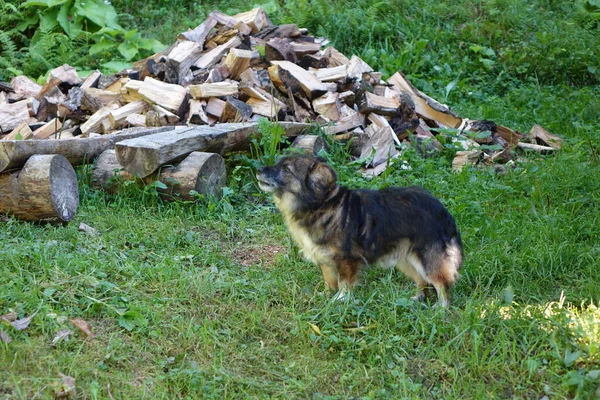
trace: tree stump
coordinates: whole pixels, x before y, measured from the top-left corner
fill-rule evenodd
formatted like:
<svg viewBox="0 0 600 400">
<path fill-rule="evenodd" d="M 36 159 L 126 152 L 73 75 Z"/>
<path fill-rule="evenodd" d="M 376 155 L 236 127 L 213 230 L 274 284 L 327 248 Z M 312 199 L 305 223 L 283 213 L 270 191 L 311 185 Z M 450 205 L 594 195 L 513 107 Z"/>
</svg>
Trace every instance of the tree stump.
<svg viewBox="0 0 600 400">
<path fill-rule="evenodd" d="M 195 193 L 190 193 L 192 190 L 202 195 L 219 197 L 226 180 L 226 172 L 224 159 L 219 155 L 214 153 L 192 152 L 177 165 L 164 167 L 159 173 L 154 173 L 142 179 L 137 178 L 128 172 L 119 164 L 115 150 L 111 149 L 103 152 L 97 159 L 92 172 L 92 183 L 95 188 L 102 189 L 110 193 L 115 193 L 118 189 L 118 185 L 127 180 L 135 180 L 141 185 L 146 185 L 158 180 L 166 185 L 165 189 L 159 189 L 162 198 L 169 201 L 178 198 L 186 200 L 193 200 Z"/>
<path fill-rule="evenodd" d="M 49 222 L 69 222 L 76 213 L 79 201 L 79 194 L 76 174 L 68 160 L 63 155 L 34 155 L 29 158 L 22 170 L 15 172 L 0 175 L 0 213 L 10 214 L 21 220 Z"/>
</svg>

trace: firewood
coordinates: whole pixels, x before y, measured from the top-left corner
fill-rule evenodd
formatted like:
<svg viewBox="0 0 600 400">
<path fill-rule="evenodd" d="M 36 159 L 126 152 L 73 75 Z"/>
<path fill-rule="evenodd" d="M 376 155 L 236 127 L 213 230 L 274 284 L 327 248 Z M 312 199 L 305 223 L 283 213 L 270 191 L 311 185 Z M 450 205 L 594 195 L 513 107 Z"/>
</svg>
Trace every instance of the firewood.
<svg viewBox="0 0 600 400">
<path fill-rule="evenodd" d="M 242 21 L 230 16 L 217 11 L 212 11 L 214 12 L 209 13 L 209 16 L 215 19 L 218 23 L 227 27 L 232 28 L 238 30 L 241 35 L 248 35 L 252 32 L 252 28 Z"/>
<path fill-rule="evenodd" d="M 189 71 L 191 66 L 200 58 L 203 50 L 202 45 L 196 42 L 187 40 L 179 41 L 172 50 L 168 53 L 167 57 L 169 66 L 173 69 L 177 78 L 173 83 L 182 84 L 185 80 L 186 75 Z"/>
<path fill-rule="evenodd" d="M 328 59 L 319 52 L 314 54 L 307 54 L 303 55 L 298 63 L 302 68 L 309 70 L 312 72 L 315 72 L 311 69 L 324 69 L 328 68 Z"/>
<path fill-rule="evenodd" d="M 324 128 L 326 133 L 332 135 L 337 134 L 343 132 L 349 131 L 357 127 L 361 127 L 365 125 L 364 116 L 358 113 L 359 112 L 355 112 L 341 119 L 333 125 L 329 125 Z"/>
<path fill-rule="evenodd" d="M 562 145 L 562 138 L 549 132 L 539 125 L 535 124 L 532 128 L 529 133 L 529 137 L 532 142 L 540 142 L 544 145 L 549 146 L 555 149 L 560 149 Z"/>
<path fill-rule="evenodd" d="M 118 102 L 120 98 L 120 94 L 95 88 L 88 88 L 84 90 L 83 95 L 81 99 L 81 107 L 93 113 L 110 104 Z"/>
<path fill-rule="evenodd" d="M 8 104 L 8 101 L 6 92 L 0 91 L 0 105 L 4 104 Z"/>
<path fill-rule="evenodd" d="M 250 65 L 251 60 L 260 57 L 260 54 L 256 51 L 245 50 L 233 48 L 229 52 L 225 58 L 223 64 L 229 69 L 232 80 L 233 79 L 239 80 L 240 74 L 246 70 Z"/>
<path fill-rule="evenodd" d="M 142 96 L 139 93 L 139 89 L 143 86 L 144 82 L 135 80 L 131 80 L 125 84 L 121 89 L 120 93 L 122 101 L 126 103 L 135 101 L 142 100 Z"/>
<path fill-rule="evenodd" d="M 294 95 L 294 89 L 290 86 L 288 86 L 287 89 L 288 100 L 291 105 L 291 107 L 294 111 L 294 116 L 296 121 L 300 122 L 310 120 L 312 120 L 313 115 L 310 111 L 310 104 L 308 104 L 304 98 L 300 97 L 297 98 L 298 101 L 296 101 L 296 97 Z"/>
<path fill-rule="evenodd" d="M 89 161 L 96 157 L 106 149 L 113 148 L 115 143 L 124 140 L 151 134 L 169 131 L 175 129 L 175 127 L 161 127 L 163 128 L 147 129 L 134 128 L 122 131 L 116 134 L 105 135 L 91 139 L 43 140 L 21 141 L 23 140 L 0 140 L 0 172 L 20 168 L 24 165 L 28 158 L 36 154 L 60 154 L 67 158 L 72 165 L 79 165 Z"/>
<path fill-rule="evenodd" d="M 365 113 L 375 113 L 381 115 L 387 115 L 391 116 L 396 115 L 400 106 L 400 102 L 395 98 L 388 98 L 376 95 L 372 93 L 366 92 L 363 97 L 359 101 L 359 108 L 360 112 Z"/>
<path fill-rule="evenodd" d="M 352 90 L 351 92 L 350 90 L 339 93 L 339 100 L 349 106 L 353 106 L 355 102 L 355 94 Z"/>
<path fill-rule="evenodd" d="M 400 145 L 400 140 L 391 126 L 388 120 L 383 116 L 378 114 L 372 113 L 367 115 L 367 119 L 374 125 L 379 129 L 387 129 L 388 128 L 392 129 L 393 134 L 391 136 L 394 141 L 396 145 Z"/>
<path fill-rule="evenodd" d="M 353 78 L 362 78 L 362 74 L 373 72 L 373 68 L 364 61 L 359 57 L 355 55 L 353 55 L 350 60 L 350 63 L 348 64 L 347 73 L 348 77 Z"/>
<path fill-rule="evenodd" d="M 236 94 L 239 92 L 239 83 L 234 81 L 227 82 L 208 83 L 197 85 L 190 85 L 189 90 L 192 98 L 197 99 L 207 98 L 214 97 L 223 97 Z"/>
<path fill-rule="evenodd" d="M 208 102 L 205 110 L 207 114 L 209 114 L 217 118 L 218 119 L 220 118 L 223 112 L 223 110 L 225 106 L 225 101 L 222 100 L 215 97 L 211 97 Z"/>
<path fill-rule="evenodd" d="M 115 79 L 112 83 L 107 86 L 103 88 L 103 90 L 115 93 L 120 93 L 122 87 L 126 85 L 131 79 L 127 77 L 120 77 L 122 78 Z"/>
<path fill-rule="evenodd" d="M 256 33 L 260 32 L 263 28 L 267 27 L 270 23 L 269 19 L 265 12 L 260 6 L 249 11 L 237 14 L 232 17 L 236 20 L 242 22 L 251 28 L 251 33 Z"/>
<path fill-rule="evenodd" d="M 241 39 L 237 35 L 225 43 L 216 47 L 203 55 L 194 63 L 194 67 L 201 69 L 206 69 L 221 61 L 223 56 L 226 51 L 232 48 L 238 47 L 242 43 Z"/>
<path fill-rule="evenodd" d="M 350 66 L 350 60 L 344 54 L 340 52 L 336 49 L 331 46 L 326 48 L 323 52 L 324 56 L 328 58 L 329 67 L 336 67 L 341 65 Z"/>
<path fill-rule="evenodd" d="M 312 105 L 315 112 L 327 118 L 332 121 L 337 121 L 341 118 L 340 111 L 341 106 L 338 93 L 328 93 L 312 101 Z"/>
<path fill-rule="evenodd" d="M 157 105 L 153 105 L 155 106 L 152 106 L 153 110 L 157 112 L 160 123 L 159 126 L 164 126 L 178 123 L 180 120 L 179 116 L 178 116 L 163 108 Z"/>
<path fill-rule="evenodd" d="M 127 119 L 129 115 L 134 114 L 142 114 L 147 108 L 148 104 L 143 100 L 137 100 L 139 101 L 132 102 L 125 105 L 116 109 L 112 110 L 108 113 L 108 117 L 110 122 L 111 129 L 118 129 L 123 127 L 127 125 L 128 123 Z"/>
<path fill-rule="evenodd" d="M 452 170 L 456 172 L 460 172 L 465 165 L 475 165 L 478 161 L 480 157 L 482 152 L 479 150 L 468 150 L 466 151 L 457 151 L 454 159 L 452 163 Z"/>
<path fill-rule="evenodd" d="M 66 96 L 56 85 L 46 92 L 40 99 L 40 106 L 37 117 L 42 121 L 46 120 L 49 117 L 65 117 L 68 112 L 64 107 L 60 107 L 66 102 L 67 98 Z"/>
<path fill-rule="evenodd" d="M 194 29 L 180 34 L 178 38 L 180 39 L 184 39 L 198 43 L 202 48 L 211 29 L 215 27 L 217 23 L 215 19 L 209 16 L 197 27 Z"/>
<path fill-rule="evenodd" d="M 281 120 L 283 117 L 282 113 L 285 113 L 286 105 L 280 101 L 272 97 L 270 100 L 262 100 L 252 97 L 245 103 L 251 107 L 253 113 L 272 119 L 276 118 Z"/>
<path fill-rule="evenodd" d="M 80 126 L 82 137 L 87 137 L 91 133 L 99 133 L 103 132 L 103 122 L 105 121 L 109 122 L 107 126 L 110 126 L 110 118 L 109 116 L 111 112 L 119 108 L 119 104 L 112 103 L 108 105 L 95 112 L 85 123 Z"/>
<path fill-rule="evenodd" d="M 387 80 L 392 85 L 397 92 L 404 92 L 408 94 L 414 103 L 416 112 L 423 118 L 435 121 L 446 127 L 453 128 L 457 128 L 462 124 L 462 119 L 447 106 L 439 103 L 421 92 L 410 83 L 400 71 L 399 71 Z"/>
<path fill-rule="evenodd" d="M 287 38 L 271 38 L 265 45 L 265 60 L 268 62 L 280 60 L 283 60 L 295 63 L 298 61 L 298 57 L 291 44 L 291 40 Z"/>
<path fill-rule="evenodd" d="M 98 86 L 97 85 L 102 74 L 100 71 L 96 70 L 90 74 L 83 82 L 80 87 L 82 89 L 94 88 Z"/>
<path fill-rule="evenodd" d="M 62 123 L 58 118 L 54 118 L 54 119 L 50 121 L 43 126 L 35 130 L 32 134 L 35 139 L 45 139 L 58 132 L 62 127 Z"/>
<path fill-rule="evenodd" d="M 431 132 L 423 121 L 422 121 L 416 129 L 414 138 L 417 150 L 423 157 L 427 158 L 436 155 L 439 151 L 443 150 L 443 146 L 435 137 Z"/>
<path fill-rule="evenodd" d="M 190 99 L 189 107 L 188 118 L 186 122 L 189 126 L 190 123 L 199 124 L 209 124 L 208 116 L 206 114 L 205 109 L 207 105 L 207 101 L 203 100 Z"/>
<path fill-rule="evenodd" d="M 2 140 L 25 140 L 33 138 L 33 133 L 26 121 L 24 121 L 14 128 L 11 133 L 2 138 Z"/>
<path fill-rule="evenodd" d="M 50 71 L 47 81 L 37 95 L 38 100 L 51 89 L 58 86 L 65 94 L 71 87 L 79 85 L 81 81 L 74 67 L 65 64 Z"/>
<path fill-rule="evenodd" d="M 521 148 L 521 149 L 544 153 L 547 152 L 553 152 L 558 149 L 549 146 L 545 146 L 534 144 L 521 142 L 517 144 L 517 147 Z"/>
<path fill-rule="evenodd" d="M 162 197 L 167 200 L 179 198 L 186 200 L 193 200 L 197 195 L 220 198 L 226 182 L 226 169 L 224 159 L 219 154 L 202 152 L 195 151 L 190 154 L 176 166 L 168 166 L 160 171 L 160 181 L 164 183 L 167 187 L 166 189 L 158 189 Z"/>
<path fill-rule="evenodd" d="M 287 72 L 298 84 L 302 89 L 310 101 L 321 96 L 327 92 L 327 89 L 321 81 L 312 74 L 297 65 L 287 61 L 272 61 L 273 66 L 269 67 L 268 71 L 273 81 L 277 80 L 281 81 L 281 75 L 280 70 Z"/>
<path fill-rule="evenodd" d="M 296 55 L 297 59 L 301 59 L 305 55 L 317 53 L 321 48 L 321 44 L 313 42 L 306 42 L 292 41 L 290 44 L 291 49 Z"/>
<path fill-rule="evenodd" d="M 13 102 L 23 100 L 28 98 L 37 96 L 43 87 L 27 77 L 22 75 L 20 75 L 13 78 L 10 83 L 10 87 L 13 89 L 13 93 L 9 93 L 7 99 Z"/>
<path fill-rule="evenodd" d="M 76 174 L 73 168 L 67 159 L 60 155 L 33 155 L 28 160 L 21 171 L 0 175 L 0 213 L 12 215 L 18 219 L 30 221 L 59 222 L 69 222 L 76 213 L 79 201 L 79 193 Z"/>
<path fill-rule="evenodd" d="M 133 127 L 146 127 L 146 119 L 145 115 L 139 114 L 134 114 L 129 114 L 126 118 L 126 124 Z"/>
<path fill-rule="evenodd" d="M 372 160 L 366 165 L 374 167 L 384 162 L 398 153 L 394 141 L 395 134 L 389 126 L 381 128 L 375 124 L 371 124 L 364 130 L 365 134 L 368 138 L 364 144 L 361 153 L 360 158 L 365 159 L 369 159 L 372 155 Z"/>
<path fill-rule="evenodd" d="M 253 112 L 252 107 L 244 102 L 237 99 L 231 96 L 228 96 L 221 115 L 220 118 L 220 122 L 245 122 L 249 120 Z"/>
<path fill-rule="evenodd" d="M 404 139 L 409 136 L 409 131 L 415 131 L 420 125 L 421 121 L 415 112 L 411 99 L 408 95 L 402 94 L 400 97 L 400 106 L 397 113 L 391 117 L 389 123 L 392 128 L 400 140 Z M 427 125 L 423 122 L 424 130 Z"/>
<path fill-rule="evenodd" d="M 291 147 L 301 150 L 304 153 L 312 155 L 318 155 L 322 150 L 327 151 L 327 145 L 325 141 L 321 136 L 315 135 L 300 135 L 292 142 Z"/>
<path fill-rule="evenodd" d="M 6 133 L 11 131 L 21 123 L 21 122 L 29 120 L 29 113 L 27 104 L 27 100 L 22 100 L 17 102 L 8 104 L 0 104 L 0 133 Z"/>
<path fill-rule="evenodd" d="M 256 37 L 267 41 L 272 38 L 284 38 L 297 37 L 302 35 L 301 31 L 296 24 L 284 24 L 282 25 L 269 27 L 265 28 L 254 36 Z"/>
<path fill-rule="evenodd" d="M 177 131 L 177 133 L 163 133 L 142 138 L 120 142 L 115 147 L 119 163 L 124 166 L 127 171 L 135 176 L 143 177 L 147 176 L 164 164 L 168 163 L 194 151 L 203 151 L 216 152 L 223 154 L 233 151 L 248 149 L 251 137 L 259 134 L 257 123 L 242 123 L 240 124 L 220 124 L 214 127 L 198 126 Z M 310 125 L 304 124 L 296 124 L 280 123 L 288 136 L 296 136 L 301 130 L 305 129 Z"/>
<path fill-rule="evenodd" d="M 328 68 L 319 68 L 321 69 L 313 68 L 309 68 L 309 71 L 313 73 L 317 78 L 323 82 L 328 82 L 337 81 L 341 79 L 345 79 L 347 76 L 347 65 L 340 65 L 340 66 Z"/>
<path fill-rule="evenodd" d="M 188 104 L 187 99 L 187 93 L 186 89 L 178 85 L 166 83 L 157 80 L 150 77 L 145 78 L 141 87 L 138 92 L 143 99 L 150 103 L 158 105 L 180 116 L 183 116 L 186 110 Z"/>
</svg>

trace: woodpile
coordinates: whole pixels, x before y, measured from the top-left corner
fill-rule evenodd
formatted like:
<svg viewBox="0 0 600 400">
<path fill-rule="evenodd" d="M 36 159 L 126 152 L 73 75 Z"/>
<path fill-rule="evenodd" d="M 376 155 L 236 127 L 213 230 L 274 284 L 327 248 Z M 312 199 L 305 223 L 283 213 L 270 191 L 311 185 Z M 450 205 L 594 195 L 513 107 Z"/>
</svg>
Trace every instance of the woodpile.
<svg viewBox="0 0 600 400">
<path fill-rule="evenodd" d="M 403 150 L 402 142 L 412 141 L 425 157 L 444 149 L 435 136 L 447 130 L 457 131 L 462 147 L 453 163 L 455 171 L 469 164 L 507 163 L 513 159 L 515 148 L 547 152 L 560 149 L 560 138 L 536 125 L 527 136 L 493 122 L 467 120 L 420 91 L 399 71 L 387 80 L 358 56 L 347 57 L 330 45 L 327 39 L 311 36 L 306 30 L 294 24 L 275 26 L 260 7 L 247 12 L 230 16 L 214 10 L 197 28 L 180 34 L 175 42 L 163 51 L 133 64 L 131 68 L 109 77 L 97 71 L 82 80 L 71 66 L 63 65 L 51 71 L 43 86 L 23 76 L 15 77 L 8 85 L 0 85 L 0 172 L 22 167 L 34 154 L 61 154 L 74 165 L 91 161 L 103 153 L 96 167 L 100 187 L 105 187 L 111 167 L 120 178 L 161 179 L 161 166 L 170 165 L 171 173 L 185 181 L 175 192 L 184 197 L 199 189 L 193 178 L 200 179 L 206 159 L 197 154 L 211 152 L 225 155 L 228 151 L 248 150 L 250 132 L 257 133 L 256 121 L 261 117 L 287 124 L 288 136 L 297 136 L 312 122 L 321 125 L 326 135 L 341 141 L 353 140 L 352 154 L 365 160 L 364 174 L 380 174 Z M 303 139 L 314 149 L 316 138 Z"/>
</svg>

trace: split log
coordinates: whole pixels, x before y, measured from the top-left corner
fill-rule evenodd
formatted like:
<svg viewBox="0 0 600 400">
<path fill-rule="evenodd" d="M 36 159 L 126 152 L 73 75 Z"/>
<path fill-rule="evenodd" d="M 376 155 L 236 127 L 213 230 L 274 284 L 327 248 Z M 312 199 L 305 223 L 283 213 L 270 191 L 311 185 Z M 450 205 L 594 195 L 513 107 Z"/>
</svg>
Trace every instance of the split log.
<svg viewBox="0 0 600 400">
<path fill-rule="evenodd" d="M 97 87 L 99 81 L 102 75 L 101 71 L 96 70 L 90 74 L 84 81 L 79 88 L 84 89 L 93 88 Z"/>
<path fill-rule="evenodd" d="M 225 105 L 225 101 L 222 100 L 215 97 L 212 97 L 208 102 L 205 110 L 207 114 L 209 114 L 219 119 L 223 113 L 223 112 Z"/>
<path fill-rule="evenodd" d="M 239 82 L 229 81 L 231 82 L 206 83 L 198 85 L 189 85 L 190 94 L 194 99 L 198 99 L 214 97 L 223 97 L 240 93 L 239 92 Z"/>
<path fill-rule="evenodd" d="M 223 154 L 233 151 L 248 150 L 251 139 L 254 135 L 259 136 L 258 123 L 233 124 L 220 124 L 213 127 L 199 126 L 171 132 L 163 133 L 142 138 L 132 139 L 118 143 L 115 147 L 119 163 L 124 166 L 127 171 L 135 176 L 144 177 L 149 175 L 155 171 L 162 165 L 172 162 L 194 151 L 205 151 Z M 302 130 L 306 129 L 311 125 L 292 123 L 280 123 L 288 136 L 297 136 Z"/>
<path fill-rule="evenodd" d="M 29 121 L 29 113 L 26 99 L 21 101 L 9 104 L 0 104 L 0 133 L 7 133 L 11 131 L 20 124 L 24 121 Z"/>
<path fill-rule="evenodd" d="M 307 154 L 314 155 L 318 155 L 321 150 L 327 150 L 327 145 L 325 141 L 321 136 L 315 135 L 300 135 L 292 142 L 291 147 L 298 149 Z"/>
<path fill-rule="evenodd" d="M 215 27 L 217 23 L 215 19 L 209 16 L 206 20 L 202 22 L 199 26 L 194 29 L 180 34 L 179 37 L 180 39 L 184 39 L 198 43 L 202 48 L 211 29 Z"/>
<path fill-rule="evenodd" d="M 108 115 L 112 129 L 117 129 L 121 128 L 127 124 L 127 117 L 132 114 L 139 114 L 143 113 L 146 109 L 148 105 L 144 100 L 139 100 L 127 104 L 119 108 L 110 111 Z"/>
<path fill-rule="evenodd" d="M 253 30 L 241 20 L 236 19 L 236 18 L 217 11 L 212 11 L 214 12 L 209 13 L 209 16 L 216 20 L 220 24 L 229 28 L 235 29 L 242 35 L 249 35 Z"/>
<path fill-rule="evenodd" d="M 110 121 L 109 116 L 111 112 L 119 108 L 119 104 L 111 103 L 94 113 L 85 123 L 80 126 L 81 134 L 85 137 L 89 136 L 90 133 L 95 133 L 106 132 L 105 130 L 110 128 Z M 107 125 L 104 125 L 106 120 Z"/>
<path fill-rule="evenodd" d="M 237 99 L 229 95 L 227 98 L 220 118 L 220 122 L 244 122 L 249 121 L 251 116 L 253 112 L 252 107 L 244 102 Z"/>
<path fill-rule="evenodd" d="M 323 82 L 331 82 L 336 81 L 347 78 L 347 65 L 340 65 L 340 66 L 328 68 L 309 68 L 309 71 L 313 73 L 319 79 Z"/>
<path fill-rule="evenodd" d="M 373 72 L 373 68 L 364 61 L 359 57 L 355 55 L 353 55 L 350 60 L 350 62 L 347 69 L 347 73 L 348 77 L 358 79 L 362 78 L 362 74 Z"/>
<path fill-rule="evenodd" d="M 462 119 L 447 106 L 440 103 L 422 93 L 412 85 L 400 71 L 399 71 L 387 80 L 399 94 L 403 92 L 408 94 L 414 103 L 416 112 L 425 119 L 436 121 L 446 127 L 453 128 L 457 128 L 462 124 Z"/>
<path fill-rule="evenodd" d="M 340 120 L 341 116 L 341 105 L 338 93 L 334 93 L 328 92 L 328 93 L 320 97 L 313 100 L 312 105 L 315 112 L 331 121 L 336 121 Z"/>
<path fill-rule="evenodd" d="M 241 39 L 237 35 L 225 43 L 216 47 L 205 54 L 197 60 L 194 66 L 199 69 L 206 69 L 212 66 L 220 61 L 226 51 L 232 48 L 238 47 L 242 43 Z"/>
<path fill-rule="evenodd" d="M 343 132 L 349 131 L 357 127 L 365 127 L 365 120 L 364 115 L 357 112 L 355 112 L 341 119 L 334 124 L 324 128 L 327 134 L 334 135 Z"/>
<path fill-rule="evenodd" d="M 369 159 L 372 155 L 372 159 L 368 164 L 368 166 L 376 167 L 378 165 L 384 163 L 390 158 L 398 154 L 398 150 L 396 149 L 394 140 L 395 134 L 390 126 L 379 127 L 375 124 L 370 124 L 365 130 L 365 134 L 368 138 L 365 143 L 362 149 L 360 158 L 365 159 Z"/>
<path fill-rule="evenodd" d="M 294 63 L 287 61 L 272 61 L 272 66 L 268 69 L 271 80 L 275 83 L 278 81 L 282 83 L 280 69 L 288 73 L 290 78 L 296 81 L 307 97 L 311 101 L 327 93 L 327 87 L 314 75 Z"/>
<path fill-rule="evenodd" d="M 229 52 L 225 58 L 223 62 L 225 66 L 229 69 L 230 73 L 232 79 L 239 79 L 242 72 L 249 68 L 250 62 L 254 59 L 260 58 L 260 55 L 258 51 L 253 51 L 233 48 Z"/>
<path fill-rule="evenodd" d="M 34 139 L 46 139 L 57 132 L 61 129 L 63 124 L 61 122 L 58 118 L 54 118 L 54 119 L 45 124 L 41 127 L 32 132 Z"/>
<path fill-rule="evenodd" d="M 171 84 L 160 81 L 147 76 L 144 80 L 142 85 L 138 92 L 143 99 L 150 103 L 158 105 L 176 114 L 181 117 L 184 115 L 188 104 L 187 99 L 188 95 L 186 89 L 176 84 Z"/>
<path fill-rule="evenodd" d="M 10 85 L 14 92 L 8 95 L 8 99 L 14 102 L 37 96 L 43 87 L 22 74 L 15 77 L 11 80 Z"/>
<path fill-rule="evenodd" d="M 4 140 L 0 141 L 0 172 L 14 169 L 21 168 L 30 157 L 36 154 L 59 154 L 64 156 L 73 165 L 79 165 L 88 162 L 99 155 L 106 149 L 113 148 L 115 143 L 124 140 L 157 133 L 170 131 L 176 129 L 175 127 L 161 127 L 163 128 L 148 129 L 132 128 L 121 132 L 117 134 L 105 135 L 97 138 L 77 139 L 53 140 Z"/>
<path fill-rule="evenodd" d="M 324 56 L 327 57 L 328 61 L 329 67 L 336 67 L 342 65 L 346 66 L 350 65 L 350 59 L 348 58 L 342 53 L 333 47 L 331 46 L 326 48 L 323 52 Z"/>
<path fill-rule="evenodd" d="M 2 140 L 25 140 L 33 138 L 33 133 L 26 121 L 25 121 L 15 127 L 11 133 L 5 136 Z"/>
<path fill-rule="evenodd" d="M 81 100 L 82 108 L 91 112 L 94 113 L 98 111 L 109 104 L 118 102 L 121 94 L 101 89 L 93 88 L 88 88 L 84 90 Z"/>
<path fill-rule="evenodd" d="M 400 106 L 398 99 L 394 98 L 389 98 L 372 94 L 374 93 L 365 92 L 363 97 L 359 101 L 359 108 L 360 112 L 367 114 L 368 113 L 375 113 L 381 115 L 387 115 L 391 116 L 396 115 Z"/>
<path fill-rule="evenodd" d="M 177 43 L 168 54 L 167 58 L 169 66 L 175 73 L 175 79 L 172 83 L 182 84 L 184 82 L 186 75 L 190 72 L 190 68 L 201 56 L 203 49 L 202 45 L 194 41 L 184 40 Z"/>
<path fill-rule="evenodd" d="M 103 152 L 95 162 L 92 172 L 92 187 L 105 190 L 109 193 L 115 193 L 122 182 L 135 179 L 140 185 L 147 185 L 157 180 L 166 185 L 166 189 L 159 189 L 162 199 L 169 200 L 180 198 L 186 200 L 193 200 L 195 195 L 192 191 L 204 196 L 219 197 L 226 182 L 226 171 L 224 159 L 220 155 L 213 153 L 193 152 L 177 165 L 164 167 L 159 173 L 152 174 L 142 179 L 137 178 L 128 172 L 119 164 L 115 150 L 111 149 Z"/>
<path fill-rule="evenodd" d="M 249 11 L 237 14 L 233 16 L 233 18 L 243 23 L 251 28 L 251 33 L 258 33 L 264 28 L 270 25 L 269 19 L 265 12 L 260 6 Z"/>
<path fill-rule="evenodd" d="M 22 170 L 13 173 L 0 175 L 0 213 L 10 214 L 21 220 L 52 222 L 69 222 L 76 213 L 79 201 L 79 194 L 76 173 L 67 159 L 60 155 L 34 155 L 28 159 Z"/>
</svg>

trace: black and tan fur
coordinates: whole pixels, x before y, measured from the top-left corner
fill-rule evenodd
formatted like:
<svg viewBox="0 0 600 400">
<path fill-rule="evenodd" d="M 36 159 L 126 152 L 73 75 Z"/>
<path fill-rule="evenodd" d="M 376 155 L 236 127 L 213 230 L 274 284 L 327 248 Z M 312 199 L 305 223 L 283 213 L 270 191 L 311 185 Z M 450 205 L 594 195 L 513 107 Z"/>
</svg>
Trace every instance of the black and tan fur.
<svg viewBox="0 0 600 400">
<path fill-rule="evenodd" d="M 457 278 L 462 259 L 462 247 L 460 235 L 453 218 L 438 199 L 422 188 L 414 187 L 373 190 L 361 189 L 353 190 L 338 185 L 335 171 L 321 159 L 305 157 L 288 157 L 282 159 L 276 166 L 260 168 L 257 174 L 260 188 L 273 194 L 275 203 L 282 214 L 292 236 L 306 258 L 320 266 L 326 283 L 332 290 L 339 290 L 336 298 L 342 298 L 357 282 L 361 268 L 366 265 L 378 264 L 384 267 L 396 267 L 417 283 L 418 291 L 414 299 L 421 300 L 425 298 L 427 287 L 434 286 L 440 303 L 444 308 L 449 306 L 448 290 Z"/>
</svg>

